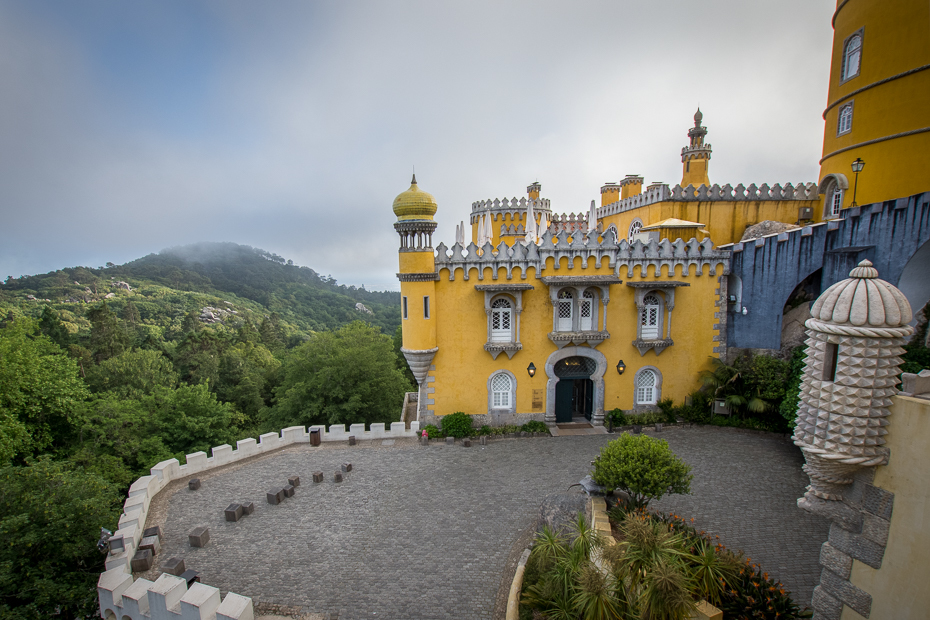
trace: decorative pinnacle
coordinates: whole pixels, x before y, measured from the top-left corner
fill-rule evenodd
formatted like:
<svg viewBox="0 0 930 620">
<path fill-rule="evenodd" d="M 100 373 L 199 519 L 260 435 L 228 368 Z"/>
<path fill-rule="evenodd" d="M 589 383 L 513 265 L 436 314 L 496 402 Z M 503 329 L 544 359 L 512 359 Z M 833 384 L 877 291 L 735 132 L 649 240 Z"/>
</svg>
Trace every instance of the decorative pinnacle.
<svg viewBox="0 0 930 620">
<path fill-rule="evenodd" d="M 853 278 L 868 279 L 873 279 L 878 277 L 878 272 L 870 261 L 866 259 L 860 262 L 857 267 L 852 270 L 849 274 L 849 277 Z"/>
<path fill-rule="evenodd" d="M 701 112 L 699 106 L 694 116 L 695 127 L 699 127 L 701 123 L 703 118 L 703 114 Z"/>
<path fill-rule="evenodd" d="M 411 184 L 414 185 L 418 184 L 417 183 L 415 173 L 413 173 Z"/>
</svg>

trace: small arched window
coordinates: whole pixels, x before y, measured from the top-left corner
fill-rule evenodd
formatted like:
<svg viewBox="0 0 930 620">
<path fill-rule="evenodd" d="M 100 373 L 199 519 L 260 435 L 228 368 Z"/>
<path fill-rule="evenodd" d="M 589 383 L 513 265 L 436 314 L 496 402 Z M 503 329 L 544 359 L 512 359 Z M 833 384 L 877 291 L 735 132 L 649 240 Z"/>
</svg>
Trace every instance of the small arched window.
<svg viewBox="0 0 930 620">
<path fill-rule="evenodd" d="M 837 134 L 839 136 L 847 133 L 851 131 L 852 120 L 853 116 L 853 103 L 848 103 L 840 108 L 838 117 Z"/>
<path fill-rule="evenodd" d="M 490 340 L 493 342 L 513 342 L 513 311 L 511 302 L 505 298 L 498 298 L 491 303 L 491 335 Z"/>
<path fill-rule="evenodd" d="M 648 294 L 643 300 L 643 304 L 640 315 L 640 336 L 642 340 L 660 339 L 660 330 L 661 302 L 655 294 Z"/>
<path fill-rule="evenodd" d="M 847 80 L 859 74 L 862 42 L 862 38 L 860 34 L 855 34 L 846 41 L 844 49 L 843 62 L 843 67 L 841 81 Z"/>
<path fill-rule="evenodd" d="M 632 244 L 634 240 L 635 235 L 643 228 L 643 224 L 641 220 L 637 218 L 631 223 L 628 234 L 628 242 Z"/>
<path fill-rule="evenodd" d="M 558 331 L 572 331 L 573 327 L 573 312 L 574 296 L 571 290 L 563 290 L 558 293 L 557 310 L 558 324 Z"/>
<path fill-rule="evenodd" d="M 584 291 L 579 306 L 579 329 L 582 331 L 596 331 L 597 325 L 595 307 L 595 294 L 591 291 Z"/>
<path fill-rule="evenodd" d="M 512 408 L 512 402 L 513 382 L 510 376 L 502 372 L 491 378 L 491 398 L 492 408 L 499 409 L 507 409 Z"/>
<path fill-rule="evenodd" d="M 827 193 L 826 212 L 826 218 L 835 217 L 839 215 L 843 201 L 843 191 L 834 181 Z"/>
<path fill-rule="evenodd" d="M 658 382 L 656 372 L 652 370 L 644 369 L 638 375 L 636 381 L 636 405 L 654 405 L 657 401 L 657 384 Z"/>
</svg>

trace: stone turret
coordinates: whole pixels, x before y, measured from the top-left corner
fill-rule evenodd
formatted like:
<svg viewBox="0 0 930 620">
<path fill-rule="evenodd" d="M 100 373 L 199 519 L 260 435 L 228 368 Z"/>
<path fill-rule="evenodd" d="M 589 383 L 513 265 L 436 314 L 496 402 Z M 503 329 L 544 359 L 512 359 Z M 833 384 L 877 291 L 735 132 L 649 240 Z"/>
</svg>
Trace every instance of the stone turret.
<svg viewBox="0 0 930 620">
<path fill-rule="evenodd" d="M 683 148 L 681 153 L 683 166 L 683 175 L 681 183 L 682 187 L 692 186 L 697 187 L 701 185 L 710 185 L 708 173 L 709 160 L 712 152 L 711 145 L 704 142 L 708 129 L 702 125 L 703 115 L 699 108 L 694 116 L 694 127 L 688 131 L 689 145 Z"/>
<path fill-rule="evenodd" d="M 891 397 L 897 393 L 896 384 L 904 345 L 914 329 L 908 325 L 912 318 L 911 308 L 903 293 L 891 284 L 878 278 L 878 272 L 867 259 L 850 272 L 850 278 L 833 285 L 818 298 L 811 310 L 812 318 L 805 323 L 808 329 L 808 351 L 802 381 L 794 443 L 801 448 L 807 463 L 803 468 L 812 481 L 806 494 L 799 502 L 802 507 L 818 500 L 842 500 L 845 490 L 858 469 L 886 464 L 889 451 L 884 447 Z"/>
</svg>

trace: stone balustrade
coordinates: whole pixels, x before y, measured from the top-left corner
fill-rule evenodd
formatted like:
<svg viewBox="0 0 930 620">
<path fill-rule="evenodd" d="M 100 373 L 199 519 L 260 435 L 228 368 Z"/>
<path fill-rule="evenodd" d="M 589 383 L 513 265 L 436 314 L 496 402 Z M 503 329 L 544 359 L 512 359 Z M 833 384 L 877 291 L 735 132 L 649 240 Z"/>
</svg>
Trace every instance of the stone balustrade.
<svg viewBox="0 0 930 620">
<path fill-rule="evenodd" d="M 340 425 L 284 428 L 280 433 L 267 433 L 258 437 L 239 440 L 235 449 L 226 444 L 211 449 L 212 457 L 203 451 L 187 455 L 183 466 L 176 458 L 161 462 L 152 467 L 149 475 L 139 478 L 130 486 L 117 527 L 111 538 L 111 550 L 105 561 L 105 571 L 99 576 L 97 589 L 101 616 L 107 620 L 185 620 L 189 619 L 252 620 L 254 613 L 251 599 L 231 592 L 221 601 L 218 588 L 195 582 L 188 588 L 186 580 L 164 573 L 154 582 L 144 579 L 133 580 L 130 563 L 140 544 L 152 499 L 172 481 L 299 443 L 310 443 L 311 432 L 318 431 L 323 442 L 345 441 L 352 435 L 358 440 L 418 437 L 420 423 L 414 420 L 407 431 L 404 422 L 374 423 L 367 431 L 364 424 Z"/>
</svg>

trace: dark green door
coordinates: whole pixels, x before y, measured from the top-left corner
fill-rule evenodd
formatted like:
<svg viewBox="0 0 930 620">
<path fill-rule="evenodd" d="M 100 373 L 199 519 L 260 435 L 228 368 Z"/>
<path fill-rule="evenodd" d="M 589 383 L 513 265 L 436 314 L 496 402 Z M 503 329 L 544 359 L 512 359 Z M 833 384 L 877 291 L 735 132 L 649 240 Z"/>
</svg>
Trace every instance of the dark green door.
<svg viewBox="0 0 930 620">
<path fill-rule="evenodd" d="M 588 379 L 576 379 L 574 382 L 574 399 L 573 410 L 577 415 L 582 416 L 590 421 L 592 416 L 593 406 L 593 395 L 594 385 L 592 380 Z"/>
<path fill-rule="evenodd" d="M 574 393 L 574 381 L 562 379 L 556 385 L 556 392 L 555 405 L 556 423 L 567 423 L 572 421 Z"/>
</svg>

